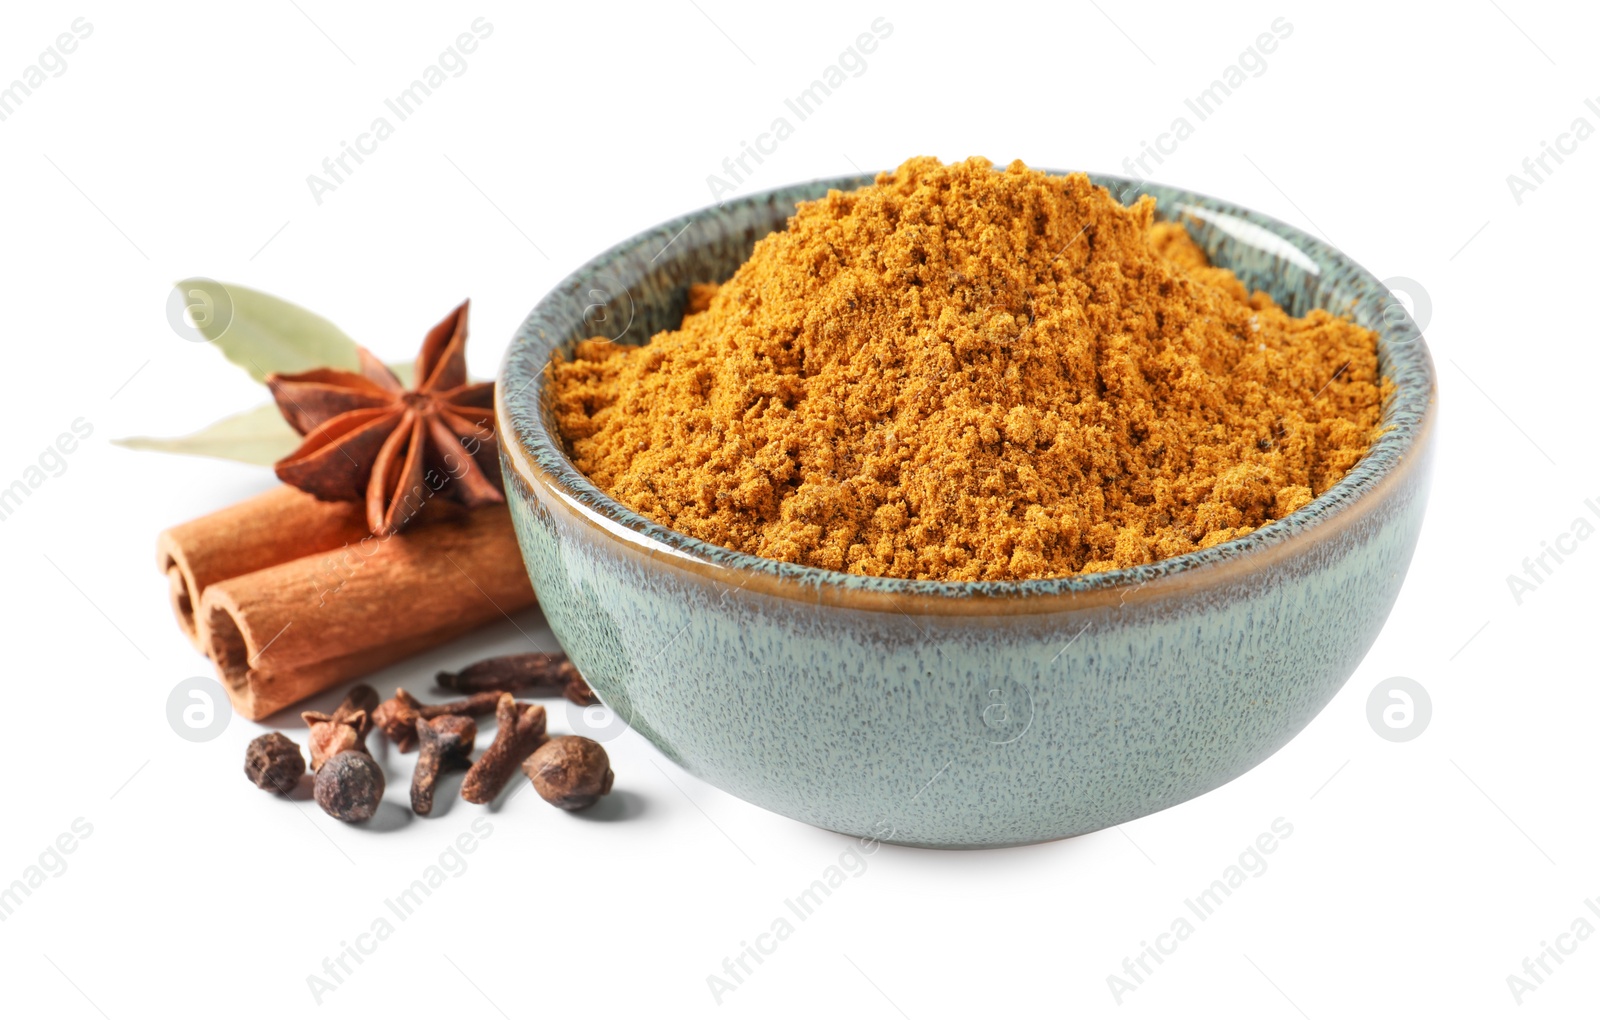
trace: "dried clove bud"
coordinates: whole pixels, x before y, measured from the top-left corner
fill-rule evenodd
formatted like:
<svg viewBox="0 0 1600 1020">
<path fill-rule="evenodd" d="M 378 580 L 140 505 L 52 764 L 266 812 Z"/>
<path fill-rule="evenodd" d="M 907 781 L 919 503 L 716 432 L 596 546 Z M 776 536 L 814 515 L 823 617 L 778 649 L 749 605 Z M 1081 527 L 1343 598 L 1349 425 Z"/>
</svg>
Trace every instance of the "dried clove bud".
<svg viewBox="0 0 1600 1020">
<path fill-rule="evenodd" d="M 456 673 L 440 672 L 435 678 L 440 687 L 464 693 L 487 691 L 526 692 L 534 696 L 564 696 L 578 705 L 599 704 L 598 699 L 565 654 L 526 653 L 488 659 L 475 663 Z"/>
<path fill-rule="evenodd" d="M 463 782 L 461 794 L 470 803 L 487 804 L 497 796 L 516 769 L 544 740 L 546 716 L 543 706 L 516 702 L 510 693 L 500 693 L 496 711 L 498 728 L 493 743 L 472 766 Z"/>
<path fill-rule="evenodd" d="M 430 705 L 422 703 L 402 688 L 397 688 L 394 697 L 377 706 L 372 715 L 374 725 L 403 753 L 411 751 L 417 744 L 416 724 L 419 719 L 453 715 L 477 716 L 491 714 L 495 711 L 498 700 L 498 692 L 488 691 L 450 702 Z"/>
<path fill-rule="evenodd" d="M 420 716 L 421 703 L 402 688 L 397 688 L 394 696 L 378 705 L 373 714 L 374 727 L 402 752 L 409 752 L 416 744 L 415 726 Z"/>
<path fill-rule="evenodd" d="M 441 671 L 435 677 L 439 686 L 464 693 L 472 693 L 489 690 L 511 692 L 542 688 L 555 692 L 565 684 L 568 671 L 573 669 L 567 656 L 560 653 L 553 655 L 537 652 L 489 658 L 472 664 L 458 672 Z"/>
<path fill-rule="evenodd" d="M 386 786 L 383 771 L 367 752 L 356 750 L 346 750 L 331 756 L 316 773 L 314 788 L 315 801 L 330 815 L 344 822 L 365 822 L 374 816 Z"/>
<path fill-rule="evenodd" d="M 245 772 L 250 781 L 261 789 L 287 794 L 291 792 L 306 771 L 306 762 L 297 744 L 280 732 L 270 732 L 259 736 L 252 740 L 247 748 Z"/>
<path fill-rule="evenodd" d="M 318 773 L 323 764 L 335 755 L 347 751 L 366 752 L 365 739 L 371 727 L 371 715 L 378 705 L 377 692 L 367 684 L 359 684 L 353 688 L 332 714 L 317 712 L 302 712 L 302 718 L 311 730 L 307 741 L 311 752 L 311 770 Z"/>
<path fill-rule="evenodd" d="M 477 728 L 473 718 L 461 715 L 444 715 L 435 719 L 419 718 L 415 725 L 415 734 L 420 740 L 420 750 L 411 788 L 411 801 L 413 809 L 418 815 L 430 815 L 433 805 L 435 788 L 441 772 L 449 766 L 467 764 L 475 742 Z"/>
<path fill-rule="evenodd" d="M 570 811 L 582 810 L 591 806 L 611 790 L 614 779 L 607 753 L 602 745 L 590 738 L 579 736 L 557 736 L 542 745 L 524 762 L 522 768 L 541 797 L 554 806 Z"/>
<path fill-rule="evenodd" d="M 563 690 L 563 694 L 567 700 L 577 705 L 586 707 L 601 704 L 600 700 L 581 675 L 574 668 L 570 677 Z"/>
</svg>

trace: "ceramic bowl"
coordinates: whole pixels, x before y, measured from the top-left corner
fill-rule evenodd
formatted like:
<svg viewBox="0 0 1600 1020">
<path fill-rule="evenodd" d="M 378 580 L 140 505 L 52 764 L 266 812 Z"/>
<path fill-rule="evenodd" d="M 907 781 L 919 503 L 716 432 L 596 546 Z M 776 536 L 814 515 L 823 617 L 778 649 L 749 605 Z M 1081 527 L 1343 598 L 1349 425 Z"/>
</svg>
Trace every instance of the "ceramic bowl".
<svg viewBox="0 0 1600 1020">
<path fill-rule="evenodd" d="M 1337 250 L 1277 220 L 1203 195 L 1109 176 L 1093 178 L 1124 202 L 1151 193 L 1163 218 L 1182 218 L 1209 256 L 1298 315 L 1316 307 L 1342 310 L 1381 334 L 1381 370 L 1397 387 L 1373 449 L 1344 479 L 1305 508 L 1233 542 L 1137 568 L 1056 580 L 958 583 L 869 578 L 767 560 L 708 544 L 655 524 L 604 494 L 568 461 L 549 415 L 544 372 L 552 354 L 596 334 L 634 345 L 680 322 L 689 283 L 728 279 L 762 235 L 784 227 L 797 202 L 870 183 L 869 176 L 814 181 L 745 197 L 664 223 L 604 251 L 542 298 L 512 342 L 499 382 L 498 423 L 508 495 L 523 555 L 549 625 L 604 702 L 677 764 L 727 792 L 789 817 L 853 836 L 927 847 L 972 848 L 1024 844 L 1086 833 L 1167 808 L 1223 785 L 1266 759 L 1310 722 L 1353 672 L 1381 629 L 1402 584 L 1424 516 L 1436 402 L 1434 369 L 1416 325 L 1380 282 Z"/>
</svg>

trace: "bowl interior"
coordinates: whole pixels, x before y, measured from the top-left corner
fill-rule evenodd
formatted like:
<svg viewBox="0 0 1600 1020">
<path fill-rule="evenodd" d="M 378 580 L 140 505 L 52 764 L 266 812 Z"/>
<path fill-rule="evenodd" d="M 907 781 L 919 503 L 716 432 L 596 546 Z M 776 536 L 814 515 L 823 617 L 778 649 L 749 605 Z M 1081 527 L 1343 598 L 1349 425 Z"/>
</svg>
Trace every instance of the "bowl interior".
<svg viewBox="0 0 1600 1020">
<path fill-rule="evenodd" d="M 553 352 L 570 353 L 579 341 L 598 336 L 634 346 L 680 324 L 690 283 L 727 280 L 747 258 L 758 239 L 784 226 L 798 202 L 871 183 L 872 174 L 825 179 L 754 194 L 668 221 L 605 251 L 563 281 L 536 306 L 512 342 L 502 376 L 501 404 L 517 447 L 572 501 L 613 530 L 620 527 L 667 553 L 707 564 L 776 576 L 810 586 L 925 598 L 1008 598 L 1128 589 L 1282 543 L 1356 500 L 1418 447 L 1432 402 L 1434 371 L 1419 329 L 1405 308 L 1380 281 L 1333 247 L 1271 217 L 1197 193 L 1114 176 L 1091 174 L 1091 179 L 1126 204 L 1147 193 L 1155 198 L 1158 218 L 1181 221 L 1214 264 L 1231 269 L 1250 289 L 1264 291 L 1294 316 L 1319 308 L 1343 313 L 1379 334 L 1380 370 L 1396 387 L 1382 418 L 1382 432 L 1367 455 L 1341 481 L 1299 511 L 1237 539 L 1207 549 L 1132 568 L 1072 577 L 1025 581 L 946 582 L 864 577 L 774 561 L 712 545 L 657 524 L 608 496 L 573 466 L 565 454 L 550 408 L 543 372 Z"/>
</svg>

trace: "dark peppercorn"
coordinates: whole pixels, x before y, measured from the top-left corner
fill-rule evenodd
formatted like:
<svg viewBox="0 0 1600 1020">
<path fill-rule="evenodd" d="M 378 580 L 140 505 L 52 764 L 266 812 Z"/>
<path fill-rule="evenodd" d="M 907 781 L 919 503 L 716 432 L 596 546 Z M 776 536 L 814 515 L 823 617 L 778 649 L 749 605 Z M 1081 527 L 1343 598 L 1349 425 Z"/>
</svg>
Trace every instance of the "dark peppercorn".
<svg viewBox="0 0 1600 1020">
<path fill-rule="evenodd" d="M 523 769 L 541 797 L 551 804 L 569 811 L 581 810 L 590 807 L 611 790 L 614 779 L 607 753 L 602 745 L 590 738 L 578 736 L 558 736 L 547 741 L 523 763 Z"/>
<path fill-rule="evenodd" d="M 285 794 L 290 793 L 307 770 L 305 760 L 297 744 L 278 731 L 257 736 L 247 747 L 245 774 L 259 788 Z"/>
<path fill-rule="evenodd" d="M 316 773 L 314 795 L 316 802 L 331 816 L 346 822 L 363 822 L 373 817 L 381 800 L 385 787 L 385 779 L 382 770 L 368 754 L 354 750 L 341 752 L 329 758 Z"/>
</svg>

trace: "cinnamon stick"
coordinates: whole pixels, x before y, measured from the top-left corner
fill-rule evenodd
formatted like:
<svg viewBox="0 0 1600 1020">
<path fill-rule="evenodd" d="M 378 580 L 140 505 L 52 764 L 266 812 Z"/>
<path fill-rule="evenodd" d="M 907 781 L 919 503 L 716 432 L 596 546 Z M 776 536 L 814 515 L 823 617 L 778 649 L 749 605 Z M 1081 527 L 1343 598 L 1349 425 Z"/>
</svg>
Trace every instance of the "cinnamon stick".
<svg viewBox="0 0 1600 1020">
<path fill-rule="evenodd" d="M 168 529 L 158 537 L 158 567 L 168 576 L 170 600 L 181 630 L 202 652 L 207 648 L 202 621 L 196 615 L 204 590 L 213 583 L 362 541 L 369 533 L 361 504 L 323 501 L 288 486 L 281 486 L 216 512 Z"/>
<path fill-rule="evenodd" d="M 535 603 L 506 506 L 496 505 L 426 518 L 400 534 L 384 538 L 368 536 L 336 553 L 319 552 L 205 585 L 196 611 L 207 648 L 237 712 L 254 720 L 332 686 L 380 668 Z"/>
</svg>

